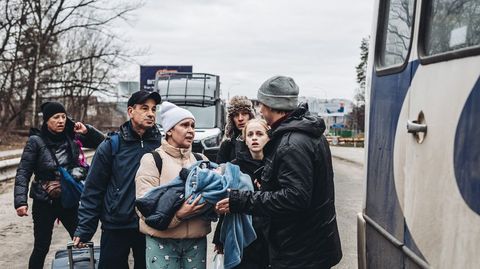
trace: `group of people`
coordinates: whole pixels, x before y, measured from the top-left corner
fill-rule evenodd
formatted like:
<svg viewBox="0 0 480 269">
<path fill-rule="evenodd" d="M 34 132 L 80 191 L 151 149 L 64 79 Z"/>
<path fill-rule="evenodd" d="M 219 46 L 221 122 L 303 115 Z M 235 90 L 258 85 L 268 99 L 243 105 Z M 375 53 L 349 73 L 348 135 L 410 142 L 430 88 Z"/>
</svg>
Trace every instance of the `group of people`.
<svg viewBox="0 0 480 269">
<path fill-rule="evenodd" d="M 105 136 L 91 126 L 69 120 L 61 103 L 49 102 L 42 106 L 44 123 L 41 129 L 32 131 L 21 159 L 15 182 L 15 207 L 19 216 L 26 216 L 28 211 L 27 194 L 31 175 L 35 174 L 29 194 L 33 201 L 32 212 L 34 223 L 34 247 L 29 263 L 29 268 L 42 268 L 49 249 L 54 221 L 58 218 L 72 237 L 75 246 L 81 247 L 92 238 L 97 230 L 99 219 L 102 223 L 99 268 L 128 268 L 128 256 L 132 250 L 135 268 L 207 268 L 207 236 L 211 231 L 210 219 L 200 217 L 206 206 L 199 195 L 194 199 L 187 197 L 174 213 L 166 229 L 160 230 L 148 225 L 145 218 L 135 207 L 135 200 L 141 198 L 152 189 L 169 183 L 187 168 L 201 160 L 208 161 L 204 155 L 191 152 L 195 133 L 195 116 L 189 111 L 166 101 L 162 102 L 159 93 L 139 90 L 130 97 L 127 104 L 129 120 L 116 131 Z M 275 76 L 264 82 L 257 93 L 262 119 L 256 118 L 251 100 L 241 96 L 233 97 L 229 103 L 225 136 L 216 159 L 217 164 L 230 163 L 238 166 L 241 172 L 249 176 L 254 190 L 229 189 L 224 197 L 213 208 L 220 218 L 214 236 L 215 251 L 220 254 L 231 246 L 224 246 L 219 236 L 225 214 L 252 214 L 252 224 L 257 238 L 243 250 L 241 261 L 235 268 L 330 268 L 339 262 L 342 256 L 334 203 L 333 169 L 328 143 L 324 137 L 325 125 L 322 119 L 309 113 L 307 104 L 298 104 L 299 89 L 293 79 L 285 76 Z M 81 160 L 81 146 L 97 149 L 84 180 L 84 188 L 78 208 L 64 208 L 59 198 L 62 194 L 53 197 L 48 184 L 59 179 L 58 166 L 64 167 L 73 174 L 77 167 L 85 167 Z M 160 120 L 165 139 L 156 126 L 156 107 L 160 104 Z"/>
</svg>

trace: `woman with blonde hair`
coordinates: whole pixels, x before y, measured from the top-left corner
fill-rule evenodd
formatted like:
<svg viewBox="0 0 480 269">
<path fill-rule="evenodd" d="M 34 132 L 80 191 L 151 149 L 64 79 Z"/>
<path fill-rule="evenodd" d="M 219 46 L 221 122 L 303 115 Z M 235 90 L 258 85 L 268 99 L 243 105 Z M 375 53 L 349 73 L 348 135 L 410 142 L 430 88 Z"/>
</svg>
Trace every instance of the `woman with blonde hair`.
<svg viewBox="0 0 480 269">
<path fill-rule="evenodd" d="M 248 150 L 238 152 L 236 157 L 231 163 L 238 165 L 242 173 L 248 174 L 252 181 L 255 190 L 260 190 L 261 186 L 260 177 L 261 170 L 264 164 L 263 157 L 263 149 L 265 145 L 269 140 L 268 133 L 269 127 L 265 121 L 261 119 L 250 119 L 244 126 L 242 133 L 242 138 Z M 253 216 L 252 224 L 257 235 L 257 239 L 246 248 L 244 250 L 241 263 L 234 268 L 238 269 L 242 268 L 249 269 L 253 269 L 268 268 L 269 264 L 268 245 L 263 234 L 261 222 L 258 216 Z M 213 241 L 215 245 L 215 250 L 221 254 L 223 251 L 223 246 L 219 239 L 220 235 L 220 231 L 222 224 L 222 217 L 217 225 Z"/>
</svg>

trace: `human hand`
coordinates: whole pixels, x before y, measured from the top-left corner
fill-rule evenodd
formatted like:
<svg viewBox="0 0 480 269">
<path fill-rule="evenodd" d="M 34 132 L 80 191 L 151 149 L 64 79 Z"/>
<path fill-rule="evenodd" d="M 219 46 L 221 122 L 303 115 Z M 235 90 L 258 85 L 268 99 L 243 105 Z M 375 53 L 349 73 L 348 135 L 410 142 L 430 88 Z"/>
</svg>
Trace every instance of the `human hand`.
<svg viewBox="0 0 480 269">
<path fill-rule="evenodd" d="M 229 204 L 229 198 L 225 198 L 216 203 L 215 210 L 217 213 L 218 214 L 223 214 L 230 213 Z"/>
<path fill-rule="evenodd" d="M 74 247 L 78 248 L 82 248 L 87 247 L 85 246 L 87 245 L 82 242 L 81 241 L 79 237 L 73 237 L 73 243 Z"/>
<path fill-rule="evenodd" d="M 76 122 L 74 128 L 74 132 L 77 133 L 82 134 L 86 134 L 88 130 L 87 129 L 85 125 L 84 124 L 80 122 Z"/>
<path fill-rule="evenodd" d="M 256 180 L 255 178 L 254 183 L 259 190 L 261 189 L 261 184 L 257 178 Z"/>
<path fill-rule="evenodd" d="M 28 216 L 28 206 L 21 206 L 17 208 L 16 211 L 17 215 L 21 217 L 26 216 Z"/>
<path fill-rule="evenodd" d="M 215 244 L 214 248 L 214 252 L 216 252 L 218 254 L 224 254 L 224 252 L 223 245 L 221 244 Z"/>
<path fill-rule="evenodd" d="M 201 195 L 199 195 L 190 205 L 189 201 L 193 197 L 191 196 L 185 200 L 180 209 L 175 214 L 178 219 L 182 219 L 194 214 L 195 214 L 199 211 L 204 207 L 206 203 L 205 203 L 198 205 L 198 203 L 201 199 Z"/>
</svg>

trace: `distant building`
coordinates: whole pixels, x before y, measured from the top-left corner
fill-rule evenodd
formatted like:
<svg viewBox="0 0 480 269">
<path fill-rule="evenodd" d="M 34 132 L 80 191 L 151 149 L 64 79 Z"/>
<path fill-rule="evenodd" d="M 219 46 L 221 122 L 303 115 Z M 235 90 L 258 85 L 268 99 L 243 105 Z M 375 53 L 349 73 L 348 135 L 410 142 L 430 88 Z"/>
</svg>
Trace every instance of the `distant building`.
<svg viewBox="0 0 480 269">
<path fill-rule="evenodd" d="M 347 128 L 347 122 L 348 114 L 352 111 L 353 105 L 353 101 L 346 99 L 323 99 L 312 97 L 307 97 L 301 96 L 299 98 L 299 102 L 307 102 L 309 107 L 310 112 L 318 115 L 322 117 L 326 124 L 326 133 L 334 133 L 338 130 Z"/>
<path fill-rule="evenodd" d="M 335 133 L 339 130 L 343 130 L 348 128 L 348 114 L 351 113 L 353 106 L 353 101 L 346 99 L 322 99 L 313 97 L 309 97 L 299 96 L 299 103 L 307 102 L 309 107 L 309 111 L 312 113 L 322 117 L 324 119 L 326 126 L 325 134 Z M 255 99 L 251 99 L 255 111 L 258 117 L 260 116 L 259 112 L 260 108 L 260 102 Z"/>
</svg>

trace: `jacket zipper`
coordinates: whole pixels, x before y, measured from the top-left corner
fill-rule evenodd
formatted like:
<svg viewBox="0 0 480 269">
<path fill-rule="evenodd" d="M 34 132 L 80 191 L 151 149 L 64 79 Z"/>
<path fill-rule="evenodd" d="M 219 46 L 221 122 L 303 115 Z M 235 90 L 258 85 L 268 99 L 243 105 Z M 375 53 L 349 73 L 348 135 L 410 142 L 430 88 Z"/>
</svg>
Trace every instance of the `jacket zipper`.
<svg viewBox="0 0 480 269">
<path fill-rule="evenodd" d="M 141 147 L 144 148 L 143 140 L 141 140 Z"/>
</svg>

